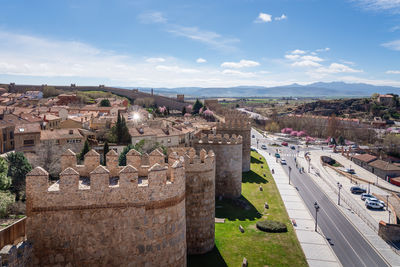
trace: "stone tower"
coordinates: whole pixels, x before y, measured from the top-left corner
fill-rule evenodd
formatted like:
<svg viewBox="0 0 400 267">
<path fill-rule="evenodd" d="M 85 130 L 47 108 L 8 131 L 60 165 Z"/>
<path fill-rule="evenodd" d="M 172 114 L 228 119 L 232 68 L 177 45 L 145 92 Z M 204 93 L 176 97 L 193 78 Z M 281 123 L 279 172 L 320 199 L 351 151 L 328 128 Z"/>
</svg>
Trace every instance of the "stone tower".
<svg viewBox="0 0 400 267">
<path fill-rule="evenodd" d="M 242 171 L 245 172 L 250 171 L 251 134 L 251 127 L 249 119 L 247 115 L 241 113 L 236 111 L 229 112 L 225 111 L 224 116 L 225 122 L 218 122 L 216 129 L 218 134 L 227 134 L 231 135 L 233 134 L 242 136 Z"/>
<path fill-rule="evenodd" d="M 193 141 L 193 145 L 197 152 L 203 149 L 207 151 L 211 150 L 215 153 L 216 169 L 216 187 L 215 192 L 216 196 L 221 196 L 231 198 L 238 198 L 241 194 L 242 170 L 242 137 L 240 136 L 224 134 L 223 136 L 219 134 L 215 135 L 208 135 L 202 134 L 200 138 L 195 138 Z"/>
<path fill-rule="evenodd" d="M 77 165 L 72 153 L 68 150 L 61 160 L 64 167 L 68 165 L 61 173 L 59 182 L 49 186 L 48 173 L 40 167 L 34 169 L 26 176 L 27 216 L 27 237 L 33 244 L 33 266 L 53 265 L 77 266 L 186 266 L 185 170 L 181 161 L 161 162 L 159 153 L 141 155 L 135 166 L 129 165 L 138 153 L 133 150 L 126 166 L 118 166 L 113 152 L 107 153 L 107 167 L 100 166 L 100 158 L 93 150 L 85 155 L 84 165 Z M 110 184 L 116 177 L 117 184 Z"/>
<path fill-rule="evenodd" d="M 203 148 L 197 156 L 194 148 L 181 148 L 170 154 L 169 155 L 169 162 L 177 160 L 179 156 L 183 156 L 186 176 L 186 238 L 188 254 L 203 254 L 212 250 L 215 243 L 215 156 L 212 151 L 206 152 Z"/>
</svg>

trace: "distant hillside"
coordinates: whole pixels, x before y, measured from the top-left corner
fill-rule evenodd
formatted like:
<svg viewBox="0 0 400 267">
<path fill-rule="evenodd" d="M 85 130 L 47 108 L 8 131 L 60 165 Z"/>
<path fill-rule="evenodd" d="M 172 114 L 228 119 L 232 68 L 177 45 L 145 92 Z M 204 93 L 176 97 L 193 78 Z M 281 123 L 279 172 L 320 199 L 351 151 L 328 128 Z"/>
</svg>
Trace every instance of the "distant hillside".
<svg viewBox="0 0 400 267">
<path fill-rule="evenodd" d="M 375 93 L 379 93 L 383 94 L 388 93 L 400 94 L 400 87 L 382 86 L 377 86 L 368 84 L 360 83 L 353 84 L 341 82 L 331 82 L 329 83 L 319 82 L 307 85 L 292 84 L 292 85 L 273 87 L 248 86 L 228 87 L 214 87 L 210 88 L 194 87 L 166 88 L 154 88 L 154 92 L 158 94 L 168 95 L 185 94 L 188 98 L 189 96 L 196 97 L 283 97 L 287 96 L 302 97 L 348 97 L 369 96 Z M 152 88 L 138 88 L 142 91 L 150 92 Z"/>
</svg>

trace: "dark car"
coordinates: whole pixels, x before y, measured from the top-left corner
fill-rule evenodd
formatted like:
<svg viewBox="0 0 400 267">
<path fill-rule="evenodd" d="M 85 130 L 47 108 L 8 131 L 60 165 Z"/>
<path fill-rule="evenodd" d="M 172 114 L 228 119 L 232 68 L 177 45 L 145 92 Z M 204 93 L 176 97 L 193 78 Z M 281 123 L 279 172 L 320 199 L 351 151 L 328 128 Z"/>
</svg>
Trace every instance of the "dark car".
<svg viewBox="0 0 400 267">
<path fill-rule="evenodd" d="M 288 143 L 286 142 L 282 142 L 281 145 L 286 146 L 288 146 Z"/>
<path fill-rule="evenodd" d="M 293 150 L 297 149 L 294 147 L 296 146 L 294 146 L 289 147 Z"/>
<path fill-rule="evenodd" d="M 366 193 L 366 189 L 362 188 L 358 186 L 354 186 L 350 188 L 351 193 L 355 194 L 359 194 Z"/>
</svg>

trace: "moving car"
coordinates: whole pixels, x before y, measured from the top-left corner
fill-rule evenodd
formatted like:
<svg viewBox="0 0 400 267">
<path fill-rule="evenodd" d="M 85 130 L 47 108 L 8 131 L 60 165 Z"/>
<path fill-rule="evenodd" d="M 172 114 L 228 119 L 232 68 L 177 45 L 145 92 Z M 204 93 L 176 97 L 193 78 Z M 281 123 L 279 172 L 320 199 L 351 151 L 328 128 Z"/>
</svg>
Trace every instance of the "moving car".
<svg viewBox="0 0 400 267">
<path fill-rule="evenodd" d="M 359 194 L 366 193 L 366 189 L 362 188 L 358 186 L 354 186 L 350 188 L 351 193 L 355 194 Z"/>
<path fill-rule="evenodd" d="M 282 165 L 286 165 L 287 164 L 285 159 L 281 159 L 281 163 Z"/>
<path fill-rule="evenodd" d="M 282 142 L 281 145 L 286 146 L 288 146 L 288 143 L 286 142 Z"/>
<path fill-rule="evenodd" d="M 366 198 L 366 199 L 365 201 L 369 203 L 370 202 L 376 202 L 382 204 L 384 207 L 385 205 L 384 201 L 378 199 L 374 197 L 369 197 L 371 198 Z"/>
<path fill-rule="evenodd" d="M 280 154 L 279 153 L 275 153 L 275 157 L 278 158 L 280 158 Z"/>
<path fill-rule="evenodd" d="M 383 209 L 384 206 L 381 203 L 373 201 L 369 201 L 367 200 L 365 204 L 367 208 L 372 209 Z"/>
<path fill-rule="evenodd" d="M 297 149 L 294 147 L 296 146 L 294 146 L 289 147 L 293 150 Z"/>
<path fill-rule="evenodd" d="M 353 169 L 345 169 L 345 173 L 346 172 L 350 174 L 355 174 L 355 170 Z"/>
<path fill-rule="evenodd" d="M 362 193 L 361 196 L 361 200 L 365 201 L 365 200 L 369 198 L 374 197 L 373 195 L 365 193 Z"/>
<path fill-rule="evenodd" d="M 265 144 L 264 144 L 260 147 L 265 150 L 267 149 L 267 148 Z"/>
</svg>

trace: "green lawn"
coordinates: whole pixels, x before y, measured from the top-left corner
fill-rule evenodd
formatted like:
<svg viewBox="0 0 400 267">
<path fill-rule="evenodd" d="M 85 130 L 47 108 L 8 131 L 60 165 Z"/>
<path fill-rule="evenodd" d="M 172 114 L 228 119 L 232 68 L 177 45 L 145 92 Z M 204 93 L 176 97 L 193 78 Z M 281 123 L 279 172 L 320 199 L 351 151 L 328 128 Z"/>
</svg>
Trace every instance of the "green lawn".
<svg viewBox="0 0 400 267">
<path fill-rule="evenodd" d="M 267 165 L 264 158 L 259 160 L 260 155 L 256 152 L 252 152 L 251 165 L 251 172 L 243 173 L 242 194 L 241 199 L 243 203 L 247 203 L 247 210 L 236 201 L 224 200 L 216 202 L 216 217 L 226 219 L 224 224 L 216 224 L 216 246 L 214 250 L 204 255 L 188 257 L 188 266 L 240 266 L 244 256 L 248 259 L 249 266 L 307 266 L 306 260 L 288 216 L 278 190 Z M 284 222 L 288 227 L 288 233 L 267 233 L 260 231 L 256 228 L 256 222 L 261 219 L 270 219 Z M 244 226 L 245 232 L 241 233 L 239 230 L 239 225 Z M 264 202 L 268 202 L 270 209 L 264 209 Z M 263 187 L 263 191 L 258 190 L 261 185 Z"/>
</svg>

